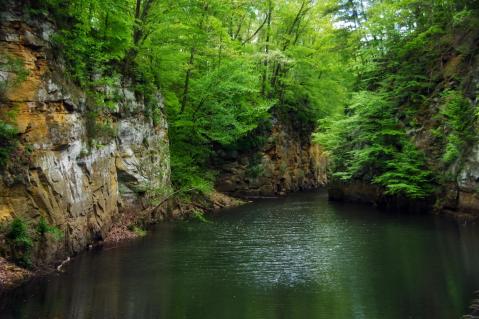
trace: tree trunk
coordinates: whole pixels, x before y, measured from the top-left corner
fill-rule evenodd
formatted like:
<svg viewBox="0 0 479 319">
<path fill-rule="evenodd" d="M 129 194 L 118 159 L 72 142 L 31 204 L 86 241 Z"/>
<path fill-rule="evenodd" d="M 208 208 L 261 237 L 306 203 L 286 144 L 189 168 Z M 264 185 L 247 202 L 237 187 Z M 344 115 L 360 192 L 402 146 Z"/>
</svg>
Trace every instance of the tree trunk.
<svg viewBox="0 0 479 319">
<path fill-rule="evenodd" d="M 265 55 L 266 55 L 263 62 L 263 68 L 264 66 L 262 77 L 261 94 L 264 98 L 266 95 L 266 86 L 268 67 L 268 60 L 269 48 L 270 36 L 271 24 L 272 8 L 272 4 L 271 0 L 269 2 L 268 0 L 267 27 L 266 31 L 265 50 Z"/>
<path fill-rule="evenodd" d="M 193 47 L 192 46 L 190 53 L 190 57 L 188 63 L 188 68 L 185 75 L 185 80 L 183 88 L 183 93 L 181 105 L 180 113 L 183 113 L 186 107 L 187 101 L 188 101 L 189 85 L 190 78 L 193 65 L 195 52 L 195 48 Z"/>
<path fill-rule="evenodd" d="M 183 87 L 183 93 L 180 111 L 182 114 L 185 110 L 186 106 L 188 102 L 189 86 L 190 79 L 193 66 L 196 49 L 195 43 L 194 42 L 190 52 L 190 57 L 188 63 L 188 68 L 185 75 L 185 81 Z M 203 29 L 203 25 L 208 9 L 208 4 L 206 3 L 203 8 L 204 10 L 198 27 L 201 32 Z"/>
</svg>

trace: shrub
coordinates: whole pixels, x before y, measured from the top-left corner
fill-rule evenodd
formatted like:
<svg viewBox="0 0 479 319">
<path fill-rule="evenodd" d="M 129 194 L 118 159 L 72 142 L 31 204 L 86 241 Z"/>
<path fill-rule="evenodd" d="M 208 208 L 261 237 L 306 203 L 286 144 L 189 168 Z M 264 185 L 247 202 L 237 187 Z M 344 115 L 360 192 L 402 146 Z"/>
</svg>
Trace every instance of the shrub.
<svg viewBox="0 0 479 319">
<path fill-rule="evenodd" d="M 386 93 L 360 92 L 353 97 L 353 103 L 350 107 L 351 116 L 337 117 L 334 121 L 323 121 L 324 127 L 315 137 L 318 142 L 327 149 L 330 156 L 334 172 L 333 176 L 343 181 L 362 180 L 375 183 L 385 188 L 385 193 L 391 195 L 400 195 L 415 199 L 424 198 L 433 192 L 434 179 L 431 171 L 427 168 L 425 156 L 411 141 L 402 128 L 395 119 L 396 117 L 394 105 Z"/>
<path fill-rule="evenodd" d="M 206 218 L 203 211 L 198 210 L 194 210 L 192 213 L 192 217 L 197 220 L 204 223 L 211 223 L 211 221 Z"/>
<path fill-rule="evenodd" d="M 260 154 L 256 153 L 252 156 L 251 156 L 249 164 L 247 168 L 246 175 L 247 176 L 252 178 L 256 178 L 260 177 L 264 175 L 265 171 L 264 167 L 262 163 L 262 158 Z"/>
<path fill-rule="evenodd" d="M 15 150 L 17 148 L 18 140 L 17 134 L 18 132 L 15 126 L 0 120 L 0 168 L 5 167 L 12 154 Z"/>
<path fill-rule="evenodd" d="M 133 226 L 131 230 L 139 237 L 143 237 L 146 236 L 147 232 L 146 230 L 137 226 Z"/>
<path fill-rule="evenodd" d="M 29 73 L 27 69 L 24 67 L 24 63 L 22 59 L 9 55 L 2 54 L 0 57 L 0 100 L 4 99 L 6 94 L 8 90 L 15 87 L 24 81 L 25 81 Z"/>
<path fill-rule="evenodd" d="M 472 144 L 476 138 L 476 132 L 475 128 L 476 116 L 474 112 L 472 104 L 460 91 L 454 90 L 445 90 L 442 94 L 442 104 L 440 114 L 445 118 L 446 138 L 446 144 L 443 156 L 443 160 L 445 164 L 450 164 L 452 163 L 461 156 L 466 146 Z"/>
<path fill-rule="evenodd" d="M 60 240 L 64 235 L 63 231 L 61 231 L 58 227 L 50 225 L 45 219 L 42 215 L 39 221 L 39 222 L 36 227 L 36 231 L 40 238 L 40 239 L 45 238 L 47 234 L 51 234 L 55 240 Z"/>
<path fill-rule="evenodd" d="M 9 246 L 13 261 L 19 265 L 25 267 L 31 267 L 31 252 L 33 245 L 32 238 L 28 230 L 28 226 L 26 222 L 19 218 L 14 218 L 8 227 L 8 231 L 6 235 L 7 243 Z"/>
</svg>

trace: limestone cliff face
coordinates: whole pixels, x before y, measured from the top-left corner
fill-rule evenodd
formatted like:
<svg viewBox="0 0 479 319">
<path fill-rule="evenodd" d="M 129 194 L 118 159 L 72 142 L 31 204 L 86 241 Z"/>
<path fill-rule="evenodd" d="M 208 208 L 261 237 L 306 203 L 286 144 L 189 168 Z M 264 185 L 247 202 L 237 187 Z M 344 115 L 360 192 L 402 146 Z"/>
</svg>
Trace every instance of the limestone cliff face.
<svg viewBox="0 0 479 319">
<path fill-rule="evenodd" d="M 163 117 L 156 125 L 143 115 L 145 106 L 128 88 L 119 84 L 114 87 L 98 89 L 115 90 L 120 98 L 108 116 L 116 135 L 93 146 L 87 135 L 87 98 L 85 93 L 67 81 L 61 63 L 52 58 L 51 39 L 55 27 L 47 22 L 28 21 L 23 17 L 10 12 L 0 16 L 0 58 L 11 57 L 21 60 L 28 73 L 27 79 L 8 90 L 1 101 L 0 114 L 12 114 L 11 119 L 18 127 L 20 143 L 7 168 L 0 176 L 0 220 L 5 221 L 15 216 L 22 217 L 33 224 L 42 216 L 51 224 L 60 228 L 65 234 L 64 239 L 56 244 L 51 255 L 77 252 L 96 240 L 103 238 L 113 223 L 128 207 L 141 205 L 142 193 L 146 187 L 167 190 L 170 186 L 169 147 L 167 133 L 167 123 Z M 1 79 L 5 81 L 16 75 L 2 72 Z M 163 107 L 159 96 L 159 109 Z"/>
<path fill-rule="evenodd" d="M 327 159 L 318 144 L 312 144 L 309 136 L 305 137 L 290 123 L 281 122 L 276 120 L 273 124 L 268 140 L 259 152 L 244 154 L 226 154 L 226 163 L 222 168 L 222 172 L 218 178 L 216 188 L 220 191 L 242 197 L 270 196 L 295 191 L 313 189 L 325 185 L 327 181 L 327 174 L 326 169 Z"/>
<path fill-rule="evenodd" d="M 448 185 L 446 194 L 444 198 L 444 209 L 461 212 L 470 213 L 479 216 L 479 144 L 477 144 L 472 147 L 468 156 L 462 165 L 451 169 L 452 173 L 456 173 L 456 179 L 455 183 L 451 183 Z"/>
</svg>

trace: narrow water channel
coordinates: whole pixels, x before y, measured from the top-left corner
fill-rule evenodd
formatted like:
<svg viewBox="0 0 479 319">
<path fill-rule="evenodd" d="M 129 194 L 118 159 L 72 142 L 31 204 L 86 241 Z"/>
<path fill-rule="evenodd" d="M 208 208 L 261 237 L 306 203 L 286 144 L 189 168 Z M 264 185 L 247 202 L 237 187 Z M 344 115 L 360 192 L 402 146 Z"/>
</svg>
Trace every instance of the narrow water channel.
<svg viewBox="0 0 479 319">
<path fill-rule="evenodd" d="M 381 213 L 367 206 L 328 202 L 325 192 L 292 195 L 286 198 L 266 200 L 227 210 L 212 218 L 212 223 L 182 222 L 160 224 L 144 238 L 114 249 L 83 253 L 68 265 L 65 273 L 52 275 L 21 287 L 3 301 L 2 318 L 243 318 L 247 319 L 266 318 L 342 318 L 388 319 L 401 318 L 458 318 L 467 313 L 479 284 L 479 228 L 474 225 L 461 225 L 441 217 Z"/>
</svg>

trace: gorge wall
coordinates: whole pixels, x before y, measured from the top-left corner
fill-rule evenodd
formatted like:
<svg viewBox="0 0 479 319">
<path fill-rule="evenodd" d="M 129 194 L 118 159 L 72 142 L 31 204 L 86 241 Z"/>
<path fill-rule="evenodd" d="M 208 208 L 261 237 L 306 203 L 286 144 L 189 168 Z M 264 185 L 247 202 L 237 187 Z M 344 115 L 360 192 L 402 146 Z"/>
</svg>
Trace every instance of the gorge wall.
<svg viewBox="0 0 479 319">
<path fill-rule="evenodd" d="M 327 183 L 327 159 L 320 146 L 311 142 L 310 132 L 305 134 L 290 121 L 273 119 L 272 127 L 267 133 L 267 139 L 257 152 L 250 152 L 240 153 L 236 152 L 230 153 L 225 152 L 223 156 L 225 162 L 221 167 L 221 173 L 217 180 L 216 188 L 220 191 L 240 197 L 260 197 L 282 195 L 288 192 L 313 189 L 323 186 Z"/>
<path fill-rule="evenodd" d="M 2 129 L 15 128 L 14 141 L 8 141 L 11 137 L 1 136 L 2 146 L 15 145 L 8 153 L 0 173 L 0 224 L 7 225 L 16 217 L 26 222 L 32 233 L 42 220 L 59 229 L 63 235 L 60 240 L 48 237 L 48 244 L 33 249 L 32 260 L 34 264 L 49 263 L 82 250 L 89 245 L 105 238 L 119 222 L 143 211 L 149 215 L 141 217 L 153 222 L 166 216 L 179 216 L 186 210 L 210 209 L 239 204 L 235 200 L 216 192 L 209 198 L 194 196 L 190 204 L 175 202 L 173 206 L 151 211 L 151 196 L 158 195 L 162 198 L 171 193 L 168 129 L 162 97 L 158 92 L 154 107 L 160 115 L 153 120 L 149 115 L 144 98 L 135 92 L 128 80 L 124 78 L 113 83 L 96 85 L 92 91 L 82 89 L 70 81 L 62 56 L 53 40 L 57 30 L 54 22 L 44 16 L 33 18 L 24 12 L 21 4 L 12 4 L 0 16 L 0 122 Z M 326 159 L 320 147 L 311 143 L 310 132 L 304 133 L 289 121 L 272 118 L 271 128 L 263 134 L 266 142 L 257 151 L 224 153 L 221 164 L 212 167 L 220 171 L 216 185 L 217 191 L 244 197 L 281 195 L 287 192 L 316 188 L 326 183 Z M 0 228 L 0 256 L 10 257 L 4 234 Z M 108 107 L 98 104 L 94 97 L 97 92 L 108 98 Z M 101 74 L 91 74 L 92 78 L 101 78 Z M 96 112 L 102 106 L 102 112 Z"/>
<path fill-rule="evenodd" d="M 477 109 L 479 102 L 479 53 L 477 49 L 478 32 L 473 30 L 461 37 L 457 36 L 453 42 L 455 47 L 469 48 L 466 55 L 460 52 L 444 54 L 443 64 L 436 89 L 427 96 L 427 103 L 421 107 L 410 121 L 417 123 L 415 128 L 407 127 L 408 123 L 402 123 L 398 121 L 399 125 L 407 128 L 409 137 L 416 147 L 424 153 L 427 163 L 427 168 L 435 175 L 434 188 L 434 193 L 428 198 L 417 200 L 399 196 L 389 196 L 385 194 L 385 190 L 376 184 L 362 180 L 355 180 L 347 182 L 334 181 L 329 186 L 329 197 L 333 200 L 342 200 L 372 204 L 384 208 L 423 212 L 431 211 L 437 213 L 443 213 L 462 218 L 479 218 L 479 146 L 477 126 Z M 452 131 L 448 125 L 448 118 L 443 116 L 445 106 L 442 94 L 451 87 L 458 87 L 461 91 L 461 96 L 467 103 L 468 109 L 460 111 L 464 114 L 460 121 L 471 135 L 470 140 L 460 137 L 462 143 L 458 150 L 457 158 L 449 163 L 445 163 L 444 156 L 447 150 L 447 144 L 443 141 L 457 132 Z M 468 122 L 472 123 L 467 128 Z"/>
<path fill-rule="evenodd" d="M 98 90 L 111 91 L 117 97 L 114 105 L 104 119 L 88 118 L 89 97 L 65 78 L 63 64 L 53 56 L 51 41 L 55 27 L 45 19 L 40 22 L 26 18 L 21 13 L 13 11 L 0 13 L 0 56 L 4 63 L 20 60 L 28 76 L 17 85 L 7 88 L 1 101 L 0 111 L 3 120 L 7 120 L 18 129 L 18 144 L 0 177 L 0 221 L 7 221 L 15 217 L 20 217 L 30 223 L 37 223 L 41 216 L 50 224 L 60 228 L 64 234 L 63 239 L 52 246 L 47 256 L 52 259 L 79 251 L 94 241 L 104 238 L 115 220 L 131 207 L 141 207 L 146 188 L 170 190 L 169 148 L 166 119 L 162 116 L 154 126 L 153 121 L 145 116 L 143 101 L 126 86 L 119 83 L 112 86 L 98 87 Z M 108 138 L 92 138 L 88 131 L 92 120 L 108 123 L 108 130 L 114 133 Z M 2 70 L 0 77 L 6 84 L 18 75 Z M 163 106 L 159 95 L 157 108 L 162 110 Z"/>
</svg>

